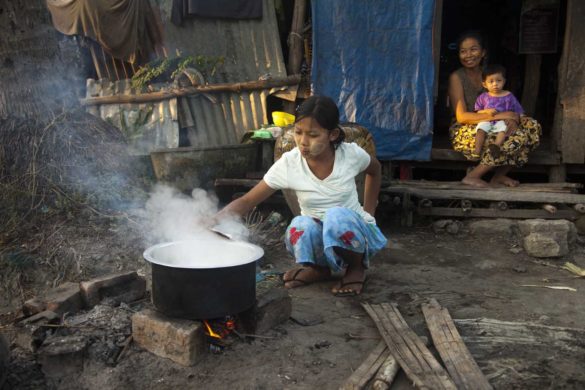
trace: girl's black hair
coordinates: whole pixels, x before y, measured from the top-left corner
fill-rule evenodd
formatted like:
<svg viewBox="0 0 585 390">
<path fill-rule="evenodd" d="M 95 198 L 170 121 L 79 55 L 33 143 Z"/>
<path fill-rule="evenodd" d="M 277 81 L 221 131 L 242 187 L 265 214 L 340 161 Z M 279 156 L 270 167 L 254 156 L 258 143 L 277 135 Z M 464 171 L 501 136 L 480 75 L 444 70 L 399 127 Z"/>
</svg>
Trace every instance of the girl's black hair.
<svg viewBox="0 0 585 390">
<path fill-rule="evenodd" d="M 339 131 L 339 135 L 336 140 L 332 141 L 334 148 L 336 148 L 345 140 L 345 134 L 339 125 L 339 111 L 337 106 L 331 98 L 324 96 L 315 95 L 308 98 L 296 109 L 295 122 L 296 123 L 305 118 L 313 118 L 322 127 L 331 132 L 337 128 Z"/>
<path fill-rule="evenodd" d="M 482 72 L 482 81 L 486 82 L 485 81 L 488 76 L 500 73 L 504 79 L 506 76 L 506 69 L 502 65 L 496 64 L 490 64 L 485 67 Z"/>
<path fill-rule="evenodd" d="M 484 40 L 480 32 L 473 30 L 469 30 L 471 31 L 466 31 L 464 32 L 458 37 L 457 42 L 457 46 L 458 50 L 460 48 L 463 41 L 467 39 L 474 39 L 478 42 L 482 49 L 486 49 L 484 42 Z"/>
</svg>

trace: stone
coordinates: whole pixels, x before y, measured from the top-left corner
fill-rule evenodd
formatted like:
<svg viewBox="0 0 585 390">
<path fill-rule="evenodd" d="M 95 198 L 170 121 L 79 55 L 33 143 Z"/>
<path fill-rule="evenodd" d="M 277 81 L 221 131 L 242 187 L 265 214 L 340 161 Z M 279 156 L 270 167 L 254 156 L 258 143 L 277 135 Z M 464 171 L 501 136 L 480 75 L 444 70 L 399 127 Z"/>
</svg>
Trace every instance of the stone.
<svg viewBox="0 0 585 390">
<path fill-rule="evenodd" d="M 146 280 L 134 271 L 110 275 L 79 283 L 85 305 L 90 308 L 96 305 L 106 298 L 110 303 L 115 305 L 123 302 L 131 302 L 143 298 L 146 291 Z"/>
<path fill-rule="evenodd" d="M 518 227 L 519 231 L 524 237 L 523 243 L 525 251 L 530 255 L 536 257 L 558 257 L 566 255 L 569 251 L 570 245 L 576 241 L 577 235 L 575 226 L 572 222 L 565 220 L 555 220 L 533 219 L 519 222 Z"/>
<path fill-rule="evenodd" d="M 150 309 L 145 309 L 132 315 L 132 335 L 134 340 L 138 345 L 160 357 L 167 358 L 175 362 L 184 366 L 192 366 L 196 364 L 205 353 L 207 349 L 206 337 L 204 332 L 202 323 L 195 321 L 171 318 Z"/>
<path fill-rule="evenodd" d="M 287 291 L 282 288 L 271 288 L 258 295 L 256 305 L 252 308 L 245 312 L 240 314 L 240 323 L 237 325 L 246 333 L 262 334 L 275 327 L 285 322 L 290 318 L 292 311 L 292 300 Z"/>
<path fill-rule="evenodd" d="M 559 243 L 554 237 L 542 234 L 543 233 L 529 233 L 523 240 L 523 245 L 525 250 L 528 255 L 539 258 L 556 257 L 565 256 L 568 252 L 568 246 L 566 241 Z"/>
<path fill-rule="evenodd" d="M 439 233 L 443 232 L 446 227 L 454 221 L 450 219 L 444 219 L 440 220 L 434 221 L 432 226 L 433 230 L 435 233 Z"/>
<path fill-rule="evenodd" d="M 572 244 L 576 241 L 577 235 L 577 230 L 574 223 L 566 220 L 555 220 L 533 219 L 518 222 L 517 226 L 522 236 L 526 236 L 532 233 L 540 233 L 548 235 L 553 235 L 556 237 L 562 237 L 566 240 L 568 244 Z"/>
<path fill-rule="evenodd" d="M 55 336 L 47 338 L 39 349 L 37 354 L 39 363 L 43 372 L 47 377 L 55 379 L 75 374 L 82 373 L 87 350 L 88 343 L 84 336 L 74 335 L 69 336 Z"/>
<path fill-rule="evenodd" d="M 460 231 L 462 227 L 462 223 L 459 221 L 452 221 L 451 223 L 447 225 L 445 229 L 447 233 L 454 235 L 458 234 Z"/>
<path fill-rule="evenodd" d="M 585 215 L 580 215 L 574 223 L 578 233 L 582 235 L 585 234 Z"/>
<path fill-rule="evenodd" d="M 492 219 L 476 220 L 469 223 L 469 230 L 472 235 L 481 237 L 482 236 L 511 236 L 513 232 L 513 228 L 516 224 L 515 222 L 509 219 L 497 218 L 499 219 Z"/>
<path fill-rule="evenodd" d="M 43 342 L 50 330 L 50 328 L 44 325 L 59 323 L 60 316 L 51 311 L 43 311 L 25 319 L 17 323 L 14 342 L 17 346 L 28 352 L 35 352 Z"/>
</svg>

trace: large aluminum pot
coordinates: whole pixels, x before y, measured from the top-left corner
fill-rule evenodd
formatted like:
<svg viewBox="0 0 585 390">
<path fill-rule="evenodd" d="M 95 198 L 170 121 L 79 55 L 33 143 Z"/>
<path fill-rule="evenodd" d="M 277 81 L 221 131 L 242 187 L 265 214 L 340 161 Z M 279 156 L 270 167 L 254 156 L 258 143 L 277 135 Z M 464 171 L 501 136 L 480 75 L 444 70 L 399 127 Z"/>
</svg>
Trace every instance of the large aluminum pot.
<svg viewBox="0 0 585 390">
<path fill-rule="evenodd" d="M 211 319 L 237 314 L 250 308 L 255 304 L 256 294 L 256 281 L 255 277 L 256 263 L 264 254 L 263 249 L 252 244 L 224 239 L 210 239 L 206 236 L 186 241 L 180 241 L 158 244 L 147 249 L 143 256 L 152 265 L 152 298 L 155 308 L 168 316 L 189 319 Z"/>
</svg>

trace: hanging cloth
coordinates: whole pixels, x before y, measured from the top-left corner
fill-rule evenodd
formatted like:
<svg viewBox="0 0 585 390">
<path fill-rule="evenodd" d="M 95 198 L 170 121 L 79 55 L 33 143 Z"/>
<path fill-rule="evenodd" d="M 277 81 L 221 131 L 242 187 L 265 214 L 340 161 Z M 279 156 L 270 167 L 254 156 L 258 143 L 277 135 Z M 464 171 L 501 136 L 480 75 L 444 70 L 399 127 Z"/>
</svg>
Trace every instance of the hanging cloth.
<svg viewBox="0 0 585 390">
<path fill-rule="evenodd" d="M 132 63 L 148 60 L 151 54 L 156 51 L 156 47 L 161 47 L 163 43 L 162 29 L 148 0 L 47 0 L 47 5 L 52 17 L 53 25 L 57 30 L 66 35 L 81 35 L 92 39 L 99 43 L 112 57 Z"/>
</svg>

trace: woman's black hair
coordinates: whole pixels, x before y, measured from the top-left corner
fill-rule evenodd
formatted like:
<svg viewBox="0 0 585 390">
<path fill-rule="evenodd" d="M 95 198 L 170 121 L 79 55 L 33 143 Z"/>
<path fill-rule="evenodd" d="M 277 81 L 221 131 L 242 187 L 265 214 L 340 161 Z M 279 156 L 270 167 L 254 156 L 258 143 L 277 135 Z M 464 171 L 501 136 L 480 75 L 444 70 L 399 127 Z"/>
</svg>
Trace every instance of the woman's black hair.
<svg viewBox="0 0 585 390">
<path fill-rule="evenodd" d="M 457 49 L 460 49 L 462 42 L 467 39 L 474 39 L 478 42 L 482 49 L 486 49 L 483 38 L 480 32 L 475 30 L 471 30 L 469 31 L 464 32 L 458 37 L 457 42 Z"/>
<path fill-rule="evenodd" d="M 305 118 L 313 118 L 322 127 L 331 132 L 337 128 L 339 131 L 339 136 L 332 143 L 336 149 L 345 139 L 345 134 L 339 125 L 339 111 L 337 106 L 331 98 L 324 96 L 315 95 L 308 98 L 296 109 L 295 122 L 296 123 Z"/>
</svg>

